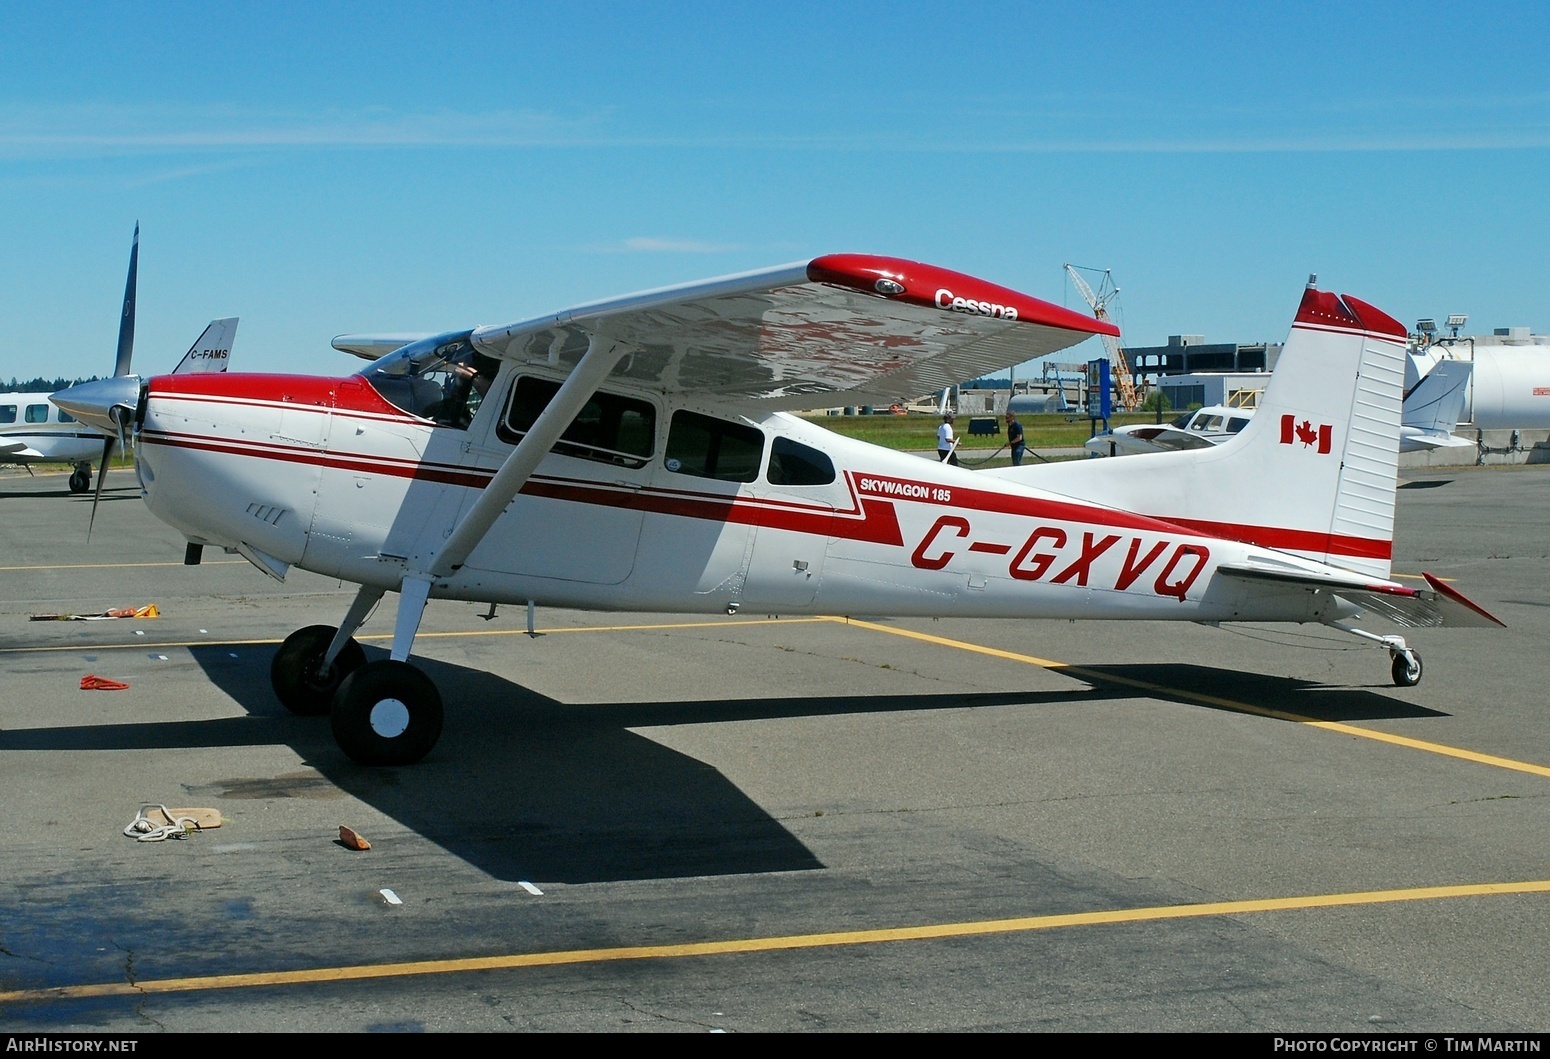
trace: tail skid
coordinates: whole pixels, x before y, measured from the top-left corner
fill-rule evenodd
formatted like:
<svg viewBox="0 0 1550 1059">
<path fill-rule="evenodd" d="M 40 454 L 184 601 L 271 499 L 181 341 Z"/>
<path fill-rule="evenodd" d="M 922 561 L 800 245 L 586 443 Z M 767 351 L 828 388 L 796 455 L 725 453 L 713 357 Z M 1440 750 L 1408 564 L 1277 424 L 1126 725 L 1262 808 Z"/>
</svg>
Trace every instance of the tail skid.
<svg viewBox="0 0 1550 1059">
<path fill-rule="evenodd" d="M 1083 500 L 1127 509 L 1225 537 L 1293 553 L 1370 577 L 1388 578 L 1391 559 L 1404 367 L 1405 327 L 1389 315 L 1353 297 L 1319 291 L 1309 285 L 1276 368 L 1250 424 L 1233 439 L 1211 448 L 1104 460 L 1082 461 L 982 472 Z"/>
</svg>

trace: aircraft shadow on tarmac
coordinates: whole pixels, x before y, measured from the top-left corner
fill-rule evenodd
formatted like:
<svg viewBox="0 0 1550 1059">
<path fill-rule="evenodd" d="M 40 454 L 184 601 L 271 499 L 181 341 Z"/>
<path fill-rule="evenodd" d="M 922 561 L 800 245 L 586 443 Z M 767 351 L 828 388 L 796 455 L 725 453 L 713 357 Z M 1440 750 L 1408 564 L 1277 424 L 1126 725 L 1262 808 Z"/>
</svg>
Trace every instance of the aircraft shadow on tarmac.
<svg viewBox="0 0 1550 1059">
<path fill-rule="evenodd" d="M 1108 681 L 1146 696 L 1228 712 L 1279 713 L 1298 719 L 1336 722 L 1443 717 L 1445 713 L 1403 701 L 1359 687 L 1332 686 L 1293 678 L 1227 670 L 1188 663 L 1092 665 L 1071 668 L 1070 676 L 1092 680 L 1108 689 Z M 1204 696 L 1242 703 L 1249 709 L 1236 709 L 1229 704 L 1206 701 Z"/>
<path fill-rule="evenodd" d="M 814 870 L 824 866 L 801 842 L 715 768 L 629 730 L 670 725 L 949 709 L 1058 705 L 1091 694 L 1081 691 L 769 698 L 566 705 L 489 672 L 428 660 L 421 663 L 448 703 L 446 729 L 433 754 L 412 768 L 370 769 L 353 764 L 335 747 L 327 719 L 291 716 L 274 698 L 268 679 L 269 652 L 210 645 L 190 652 L 212 682 L 248 711 L 248 717 L 0 731 L 0 750 L 157 749 L 289 745 L 327 781 L 495 878 L 573 883 Z M 1309 718 L 1334 721 L 1438 715 L 1360 688 L 1332 688 L 1294 680 L 1187 665 L 1086 666 L 1070 675 L 1098 684 L 1106 696 L 1164 698 L 1200 706 L 1191 691 Z M 236 798 L 307 796 L 320 780 L 305 773 L 298 776 L 230 778 L 196 792 Z M 368 646 L 368 658 L 385 654 Z"/>
</svg>

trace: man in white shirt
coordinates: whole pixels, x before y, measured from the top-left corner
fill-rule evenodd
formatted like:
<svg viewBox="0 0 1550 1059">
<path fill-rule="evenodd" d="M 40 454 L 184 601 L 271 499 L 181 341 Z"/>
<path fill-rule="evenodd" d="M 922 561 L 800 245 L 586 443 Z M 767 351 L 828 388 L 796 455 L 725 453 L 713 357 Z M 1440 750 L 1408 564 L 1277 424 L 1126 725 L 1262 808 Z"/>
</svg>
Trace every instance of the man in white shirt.
<svg viewBox="0 0 1550 1059">
<path fill-rule="evenodd" d="M 937 448 L 939 460 L 955 466 L 960 465 L 955 451 L 957 446 L 953 428 L 954 415 L 951 411 L 943 414 L 943 421 L 937 432 Z"/>
</svg>

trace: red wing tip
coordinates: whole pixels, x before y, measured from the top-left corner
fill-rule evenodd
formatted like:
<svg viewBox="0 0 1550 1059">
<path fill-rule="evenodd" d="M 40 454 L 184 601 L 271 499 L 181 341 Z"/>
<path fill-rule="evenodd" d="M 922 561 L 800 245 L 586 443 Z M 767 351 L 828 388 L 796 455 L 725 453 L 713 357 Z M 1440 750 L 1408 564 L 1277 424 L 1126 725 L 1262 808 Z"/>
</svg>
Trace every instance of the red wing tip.
<svg viewBox="0 0 1550 1059">
<path fill-rule="evenodd" d="M 813 259 L 806 268 L 810 281 L 841 286 L 905 303 L 965 314 L 1041 325 L 1088 334 L 1120 336 L 1119 328 L 1110 322 L 1094 318 L 984 280 L 944 268 L 898 258 L 861 254 L 832 254 Z"/>
<path fill-rule="evenodd" d="M 1423 571 L 1422 575 L 1433 590 L 1455 602 L 1465 606 L 1499 626 L 1506 627 L 1505 623 L 1432 574 Z"/>
</svg>

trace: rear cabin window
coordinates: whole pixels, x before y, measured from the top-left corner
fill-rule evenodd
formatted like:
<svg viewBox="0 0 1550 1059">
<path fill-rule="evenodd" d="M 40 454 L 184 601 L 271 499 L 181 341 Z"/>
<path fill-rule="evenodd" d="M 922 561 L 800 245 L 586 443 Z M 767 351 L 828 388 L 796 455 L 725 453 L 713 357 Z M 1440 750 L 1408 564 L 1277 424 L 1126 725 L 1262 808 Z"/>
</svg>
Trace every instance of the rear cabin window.
<svg viewBox="0 0 1550 1059">
<path fill-rule="evenodd" d="M 1240 417 L 1233 417 L 1228 420 L 1227 429 L 1229 433 L 1235 434 L 1241 431 L 1249 422 L 1248 418 Z"/>
<path fill-rule="evenodd" d="M 25 418 L 26 423 L 46 423 L 48 416 L 48 404 L 26 405 Z"/>
<path fill-rule="evenodd" d="M 669 471 L 730 482 L 752 482 L 757 478 L 763 451 L 763 433 L 756 428 L 687 411 L 673 413 L 667 443 L 666 466 Z"/>
<path fill-rule="evenodd" d="M 57 419 L 58 423 L 72 423 L 77 421 L 71 415 L 62 408 L 56 409 Z"/>
<path fill-rule="evenodd" d="M 551 451 L 594 461 L 635 468 L 644 466 L 654 454 L 655 432 L 655 407 L 648 402 L 600 391 L 594 394 L 572 421 Z M 507 412 L 497 429 L 500 439 L 513 444 L 521 440 L 559 390 L 560 383 L 524 375 L 517 380 Z"/>
<path fill-rule="evenodd" d="M 13 404 L 8 405 L 0 405 L 0 424 L 13 424 L 17 422 L 17 406 Z"/>
<path fill-rule="evenodd" d="M 767 477 L 771 485 L 804 486 L 831 484 L 836 478 L 832 460 L 821 451 L 777 435 L 772 443 Z"/>
</svg>

